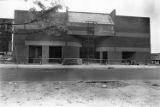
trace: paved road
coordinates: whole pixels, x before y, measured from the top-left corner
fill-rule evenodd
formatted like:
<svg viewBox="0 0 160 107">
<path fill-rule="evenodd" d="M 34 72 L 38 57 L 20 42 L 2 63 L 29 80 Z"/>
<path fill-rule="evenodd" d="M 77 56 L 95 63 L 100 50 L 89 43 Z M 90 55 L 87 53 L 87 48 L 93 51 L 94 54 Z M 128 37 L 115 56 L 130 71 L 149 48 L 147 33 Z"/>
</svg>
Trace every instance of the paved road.
<svg viewBox="0 0 160 107">
<path fill-rule="evenodd" d="M 146 79 L 153 80 L 151 79 L 157 80 L 155 79 L 160 79 L 160 68 L 120 68 L 102 68 L 104 69 L 98 68 L 90 69 L 86 69 L 80 68 L 82 69 L 73 68 L 55 69 L 49 69 L 45 68 L 41 69 L 37 68 L 19 68 L 18 70 L 15 68 L 0 68 L 0 80 L 3 81 L 63 81 L 88 80 L 136 80 L 142 80 Z"/>
</svg>

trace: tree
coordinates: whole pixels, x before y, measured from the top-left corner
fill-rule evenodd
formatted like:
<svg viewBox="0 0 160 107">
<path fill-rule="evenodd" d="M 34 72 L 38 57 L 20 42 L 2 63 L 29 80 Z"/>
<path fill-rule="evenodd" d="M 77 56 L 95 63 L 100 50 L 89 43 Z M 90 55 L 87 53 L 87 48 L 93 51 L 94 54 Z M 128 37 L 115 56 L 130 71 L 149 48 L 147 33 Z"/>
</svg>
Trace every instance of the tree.
<svg viewBox="0 0 160 107">
<path fill-rule="evenodd" d="M 34 33 L 45 32 L 49 34 L 55 33 L 58 34 L 64 33 L 66 32 L 66 28 L 65 23 L 63 23 L 59 21 L 58 22 L 58 18 L 59 10 L 62 9 L 63 6 L 59 3 L 61 2 L 56 2 L 55 0 L 34 0 L 33 2 L 37 7 L 38 8 L 34 7 L 30 8 L 29 11 L 33 16 L 34 17 L 26 22 L 22 23 L 14 23 L 16 24 L 10 23 L 0 23 L 0 25 L 9 25 L 13 26 L 24 25 L 35 24 L 39 25 L 39 29 L 35 31 L 28 31 L 24 33 L 30 34 Z M 15 33 L 19 33 L 21 32 L 8 31 L 15 34 Z M 46 2 L 48 1 L 49 5 L 45 5 L 45 1 Z M 27 2 L 30 0 L 25 0 L 23 1 Z M 43 3 L 41 2 L 43 1 Z"/>
<path fill-rule="evenodd" d="M 59 17 L 59 10 L 62 9 L 62 5 L 58 2 L 54 0 L 35 0 L 33 3 L 38 7 L 39 11 L 34 7 L 29 10 L 30 12 L 34 17 L 33 19 L 28 22 L 28 24 L 31 23 L 36 23 L 41 28 L 33 33 L 41 32 L 45 32 L 49 34 L 55 33 L 58 34 L 65 33 L 66 31 L 65 23 L 63 23 L 60 21 L 58 21 Z M 45 2 L 48 2 L 49 5 L 45 5 Z"/>
</svg>

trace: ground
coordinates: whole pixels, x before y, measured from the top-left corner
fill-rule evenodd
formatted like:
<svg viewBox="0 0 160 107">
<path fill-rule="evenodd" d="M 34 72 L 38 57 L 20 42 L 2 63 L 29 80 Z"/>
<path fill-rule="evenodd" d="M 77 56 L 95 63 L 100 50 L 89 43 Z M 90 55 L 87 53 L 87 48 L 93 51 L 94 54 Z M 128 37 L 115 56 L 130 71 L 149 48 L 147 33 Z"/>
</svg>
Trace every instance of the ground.
<svg viewBox="0 0 160 107">
<path fill-rule="evenodd" d="M 54 65 L 28 65 L 0 64 L 0 107 L 160 107 L 160 66 L 139 66 L 117 65 L 101 65 L 103 66 L 95 65 L 70 66 Z M 97 81 L 94 81 L 96 77 Z M 56 81 L 60 79 L 62 81 Z"/>
<path fill-rule="evenodd" d="M 159 107 L 160 105 L 160 80 L 122 80 L 118 81 L 100 81 L 102 82 L 96 81 L 66 81 L 68 82 L 60 81 L 6 81 L 1 81 L 0 84 L 1 91 L 0 94 L 0 107 L 99 107 L 153 107 Z"/>
</svg>

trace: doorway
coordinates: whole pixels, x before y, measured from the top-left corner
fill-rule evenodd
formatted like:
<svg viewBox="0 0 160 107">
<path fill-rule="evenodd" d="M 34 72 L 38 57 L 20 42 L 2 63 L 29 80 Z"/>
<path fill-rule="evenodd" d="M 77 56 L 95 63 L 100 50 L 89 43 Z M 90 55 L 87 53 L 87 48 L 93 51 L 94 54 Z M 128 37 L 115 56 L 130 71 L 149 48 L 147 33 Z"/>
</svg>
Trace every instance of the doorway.
<svg viewBox="0 0 160 107">
<path fill-rule="evenodd" d="M 108 61 L 108 55 L 107 51 L 105 51 L 102 53 L 103 57 L 103 61 L 102 59 L 103 64 L 106 64 Z"/>
<path fill-rule="evenodd" d="M 49 46 L 49 62 L 52 63 L 61 63 L 62 53 L 62 47 L 60 46 Z"/>
</svg>

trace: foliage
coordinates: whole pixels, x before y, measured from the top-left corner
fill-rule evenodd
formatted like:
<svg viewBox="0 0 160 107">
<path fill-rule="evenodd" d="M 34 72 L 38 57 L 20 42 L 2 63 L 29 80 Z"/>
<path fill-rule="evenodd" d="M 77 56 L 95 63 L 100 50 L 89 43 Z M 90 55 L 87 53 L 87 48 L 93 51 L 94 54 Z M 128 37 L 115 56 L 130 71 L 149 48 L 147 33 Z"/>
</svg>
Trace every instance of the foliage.
<svg viewBox="0 0 160 107">
<path fill-rule="evenodd" d="M 50 0 L 44 0 L 42 3 L 42 0 L 37 0 L 33 2 L 33 3 L 37 5 L 39 10 L 38 10 L 34 7 L 29 10 L 30 12 L 33 16 L 33 19 L 28 23 L 36 23 L 40 28 L 38 32 L 42 32 L 42 31 L 47 33 L 50 34 L 56 33 L 57 35 L 63 33 L 67 32 L 66 31 L 65 23 L 62 22 L 64 21 L 59 20 L 60 15 L 58 14 L 60 14 L 59 10 L 62 9 L 62 5 L 61 4 L 54 1 L 50 1 L 49 6 L 45 5 L 45 2 Z"/>
</svg>

